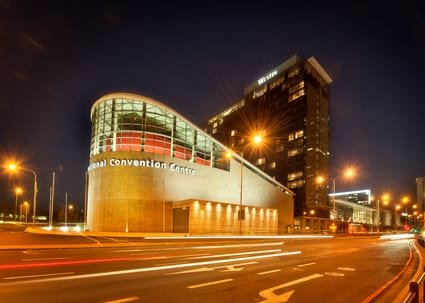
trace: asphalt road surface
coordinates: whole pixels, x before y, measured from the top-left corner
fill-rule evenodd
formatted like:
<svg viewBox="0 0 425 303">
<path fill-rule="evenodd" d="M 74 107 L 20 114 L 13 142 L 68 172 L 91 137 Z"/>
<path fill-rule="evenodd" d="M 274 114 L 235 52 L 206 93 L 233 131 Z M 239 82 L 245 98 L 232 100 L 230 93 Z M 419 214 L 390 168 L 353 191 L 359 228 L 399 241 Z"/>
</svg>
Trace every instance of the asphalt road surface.
<svg viewBox="0 0 425 303">
<path fill-rule="evenodd" d="M 0 245 L 10 244 L 6 238 L 13 237 L 20 246 L 24 240 L 30 248 L 24 249 L 0 249 L 0 302 L 30 302 L 37 303 L 62 302 L 118 303 L 127 302 L 260 302 L 266 303 L 291 302 L 370 302 L 381 288 L 403 271 L 412 253 L 412 239 L 383 240 L 376 237 L 370 238 L 317 238 L 293 239 L 281 238 L 255 239 L 161 239 L 157 240 L 141 239 L 126 239 L 46 236 L 23 233 L 18 230 L 0 233 Z M 33 249 L 32 244 L 44 242 L 44 248 Z M 60 248 L 64 244 L 74 244 L 75 248 Z M 388 296 L 381 302 L 389 302 Z"/>
</svg>

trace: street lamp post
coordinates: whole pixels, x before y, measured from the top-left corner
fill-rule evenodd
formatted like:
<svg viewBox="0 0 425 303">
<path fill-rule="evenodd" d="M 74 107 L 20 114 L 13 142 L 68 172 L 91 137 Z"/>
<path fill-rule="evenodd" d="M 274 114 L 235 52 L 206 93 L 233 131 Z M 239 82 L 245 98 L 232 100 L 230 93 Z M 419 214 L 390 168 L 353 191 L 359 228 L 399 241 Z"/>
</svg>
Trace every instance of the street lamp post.
<svg viewBox="0 0 425 303">
<path fill-rule="evenodd" d="M 326 179 L 327 181 L 331 181 L 332 183 L 332 209 L 333 217 L 332 215 L 333 222 L 331 226 L 332 231 L 336 231 L 335 219 L 336 215 L 336 194 L 335 196 L 336 190 L 336 178 L 328 178 Z M 317 183 L 321 184 L 326 180 L 325 179 L 321 176 L 320 176 L 318 177 L 317 178 Z"/>
<path fill-rule="evenodd" d="M 67 226 L 67 221 L 68 205 L 68 195 L 66 191 L 65 196 L 65 206 L 64 223 L 66 229 Z"/>
<path fill-rule="evenodd" d="M 246 148 L 250 146 L 249 144 L 246 144 L 240 152 L 240 181 L 239 202 L 239 209 L 238 213 L 239 227 L 239 233 L 242 234 L 242 222 L 245 218 L 245 211 L 243 211 L 243 168 L 245 160 L 244 157 L 244 153 L 246 149 Z M 260 144 L 262 140 L 262 136 L 258 135 L 253 138 L 253 142 L 252 143 L 256 145 Z"/>
<path fill-rule="evenodd" d="M 20 187 L 16 187 L 15 190 L 15 200 L 14 217 L 14 221 L 16 222 L 17 209 L 18 201 L 18 195 L 22 193 L 22 189 Z"/>
<path fill-rule="evenodd" d="M 405 204 L 405 211 L 406 209 L 405 216 L 405 227 L 407 227 L 408 219 L 408 212 L 407 205 L 410 201 L 409 197 L 403 197 L 402 199 L 402 203 Z"/>
<path fill-rule="evenodd" d="M 30 169 L 21 167 L 17 167 L 16 164 L 9 164 L 8 168 L 12 171 L 20 169 L 21 170 L 27 171 L 33 174 L 34 178 L 34 184 L 33 203 L 33 224 L 37 223 L 36 222 L 36 210 L 37 184 L 37 177 L 36 172 Z"/>
<path fill-rule="evenodd" d="M 316 180 L 317 183 L 321 184 L 327 180 L 332 182 L 332 198 L 333 196 L 332 203 L 332 208 L 333 218 L 331 227 L 330 227 L 333 232 L 336 232 L 337 227 L 336 226 L 336 218 L 337 214 L 336 205 L 336 178 L 329 178 L 331 177 L 325 178 L 321 176 L 318 176 Z M 350 168 L 343 173 L 345 177 L 350 179 L 354 176 L 355 172 Z"/>
</svg>

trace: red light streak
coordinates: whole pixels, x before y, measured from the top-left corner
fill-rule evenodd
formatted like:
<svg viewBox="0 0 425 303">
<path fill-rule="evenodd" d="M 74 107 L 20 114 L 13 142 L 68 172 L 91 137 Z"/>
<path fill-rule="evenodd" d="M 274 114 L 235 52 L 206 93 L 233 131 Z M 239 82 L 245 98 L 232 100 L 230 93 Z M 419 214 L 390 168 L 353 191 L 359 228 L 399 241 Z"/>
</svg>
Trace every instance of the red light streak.
<svg viewBox="0 0 425 303">
<path fill-rule="evenodd" d="M 75 265 L 88 264 L 99 263 L 114 262 L 121 261 L 125 261 L 144 260 L 152 258 L 157 258 L 158 256 L 153 257 L 149 257 L 145 256 L 146 257 L 131 257 L 113 258 L 97 259 L 75 260 L 49 262 L 27 263 L 23 264 L 22 263 L 16 264 L 0 265 L 0 270 L 21 269 L 26 268 L 45 267 L 52 266 Z"/>
</svg>

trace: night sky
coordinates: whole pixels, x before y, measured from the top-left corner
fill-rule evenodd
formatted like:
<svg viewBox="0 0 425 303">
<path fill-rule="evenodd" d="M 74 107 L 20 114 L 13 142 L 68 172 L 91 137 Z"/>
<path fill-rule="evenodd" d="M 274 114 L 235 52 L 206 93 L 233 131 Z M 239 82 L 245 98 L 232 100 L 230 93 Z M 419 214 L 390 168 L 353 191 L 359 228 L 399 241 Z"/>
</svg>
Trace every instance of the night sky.
<svg viewBox="0 0 425 303">
<path fill-rule="evenodd" d="M 41 1 L 0 0 L 0 156 L 3 163 L 11 159 L 19 160 L 23 166 L 36 170 L 39 183 L 38 206 L 47 210 L 52 171 L 56 171 L 55 204 L 60 205 L 68 192 L 69 200 L 82 208 L 84 196 L 84 178 L 89 159 L 90 129 L 89 111 L 95 100 L 107 93 L 122 91 L 148 96 L 168 105 L 196 124 L 200 124 L 212 115 L 242 97 L 243 88 L 296 53 L 306 59 L 313 55 L 333 79 L 330 104 L 331 176 L 336 178 L 336 191 L 370 188 L 376 195 L 388 191 L 395 202 L 407 194 L 416 201 L 415 178 L 425 176 L 425 98 L 425 2 L 420 0 L 376 1 L 97 1 L 84 0 Z M 17 177 L 3 171 L 0 175 L 0 203 L 12 203 L 15 198 L 13 187 L 18 184 L 25 186 L 23 198 L 32 201 L 32 175 L 20 173 Z M 356 168 L 356 176 L 350 183 L 343 180 L 342 171 L 351 164 Z"/>
</svg>

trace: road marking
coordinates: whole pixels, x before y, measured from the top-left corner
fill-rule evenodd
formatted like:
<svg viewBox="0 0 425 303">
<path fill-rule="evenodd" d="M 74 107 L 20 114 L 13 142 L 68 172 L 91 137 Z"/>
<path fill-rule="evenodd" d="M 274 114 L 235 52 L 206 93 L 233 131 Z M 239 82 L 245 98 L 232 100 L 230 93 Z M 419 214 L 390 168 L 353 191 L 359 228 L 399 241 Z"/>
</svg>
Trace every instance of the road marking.
<svg viewBox="0 0 425 303">
<path fill-rule="evenodd" d="M 340 277 L 345 275 L 343 273 L 331 272 L 325 272 L 325 275 L 329 276 Z"/>
<path fill-rule="evenodd" d="M 297 265 L 298 267 L 302 267 L 314 265 L 317 263 L 315 262 L 311 262 L 313 263 L 309 263 Z"/>
<path fill-rule="evenodd" d="M 319 274 L 314 274 L 309 276 L 308 276 L 279 285 L 275 286 L 271 288 L 260 291 L 259 295 L 263 297 L 263 298 L 267 300 L 264 300 L 259 303 L 276 303 L 287 302 L 290 296 L 293 294 L 294 290 L 278 295 L 274 293 L 274 291 L 297 284 L 304 282 L 321 277 L 323 277 L 323 275 Z"/>
<path fill-rule="evenodd" d="M 228 271 L 239 271 L 243 269 L 243 267 L 239 268 L 235 268 L 235 266 L 239 266 L 255 264 L 259 263 L 257 262 L 249 262 L 247 263 L 235 264 L 226 266 L 210 267 L 203 267 L 191 270 L 189 270 L 177 272 L 166 274 L 169 275 L 174 275 L 179 274 L 192 273 L 205 272 L 214 271 L 215 269 L 224 268 L 223 272 Z"/>
<path fill-rule="evenodd" d="M 45 274 L 35 275 L 21 276 L 9 277 L 5 277 L 2 279 L 7 280 L 14 280 L 19 279 L 34 278 L 45 277 L 63 275 L 70 275 L 76 273 L 74 272 L 64 272 L 62 273 L 57 273 Z"/>
<path fill-rule="evenodd" d="M 116 300 L 108 301 L 104 301 L 104 303 L 122 303 L 134 301 L 139 300 L 140 298 L 136 296 L 132 297 L 130 297 Z"/>
<path fill-rule="evenodd" d="M 285 243 L 281 242 L 274 242 L 270 243 L 266 243 L 248 244 L 242 244 L 228 245 L 224 245 L 206 246 L 198 246 L 192 247 L 195 249 L 203 249 L 222 248 L 226 248 L 245 247 L 250 247 L 267 246 L 271 246 L 282 245 Z"/>
<path fill-rule="evenodd" d="M 235 271 L 240 271 L 244 269 L 244 267 L 236 268 L 235 269 L 234 265 L 230 265 L 225 268 L 227 269 L 222 270 L 222 272 Z M 256 263 L 258 262 L 253 262 Z"/>
<path fill-rule="evenodd" d="M 289 291 L 279 295 L 275 295 L 274 297 L 267 298 L 266 300 L 258 302 L 261 303 L 283 303 L 287 302 L 295 291 L 296 290 L 291 290 Z"/>
<path fill-rule="evenodd" d="M 234 253 L 215 255 L 202 256 L 198 257 L 190 258 L 193 259 L 198 259 L 213 258 L 217 258 L 233 256 L 247 255 L 254 254 L 271 253 L 276 252 L 280 252 L 283 250 L 279 249 L 274 250 L 258 251 L 244 252 Z"/>
<path fill-rule="evenodd" d="M 355 271 L 356 269 L 355 268 L 345 267 L 339 267 L 336 269 L 343 271 Z"/>
<path fill-rule="evenodd" d="M 274 269 L 276 270 L 272 270 L 258 273 L 256 274 L 260 275 L 264 275 L 273 273 L 278 272 L 282 271 L 280 270 L 282 269 Z"/>
<path fill-rule="evenodd" d="M 220 280 L 206 283 L 200 284 L 195 285 L 187 286 L 187 288 L 191 289 L 203 287 L 208 286 L 224 283 L 229 282 L 235 280 L 233 279 L 223 279 L 225 280 Z"/>
</svg>

